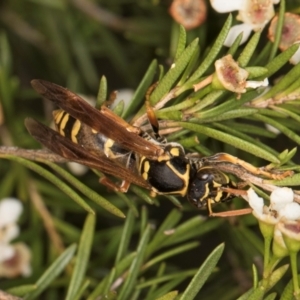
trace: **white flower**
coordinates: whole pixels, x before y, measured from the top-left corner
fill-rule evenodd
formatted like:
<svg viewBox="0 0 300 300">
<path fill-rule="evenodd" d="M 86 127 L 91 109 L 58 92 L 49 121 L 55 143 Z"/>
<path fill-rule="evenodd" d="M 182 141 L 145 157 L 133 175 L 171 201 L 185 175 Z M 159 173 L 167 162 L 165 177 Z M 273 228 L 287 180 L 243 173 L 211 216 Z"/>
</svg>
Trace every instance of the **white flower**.
<svg viewBox="0 0 300 300">
<path fill-rule="evenodd" d="M 17 221 L 22 211 L 22 205 L 20 201 L 14 198 L 4 198 L 4 199 L 0 201 L 0 227 L 2 227 L 6 225 Z"/>
<path fill-rule="evenodd" d="M 278 188 L 273 191 L 270 196 L 270 200 L 271 204 L 270 205 L 270 209 L 277 212 L 280 215 L 281 210 L 288 204 L 292 203 L 293 202 L 294 194 L 292 189 L 290 188 L 284 187 L 282 188 Z"/>
<path fill-rule="evenodd" d="M 23 210 L 22 205 L 20 201 L 14 198 L 6 198 L 1 201 L 0 202 L 0 244 L 3 243 L 7 243 L 11 241 L 13 239 L 18 236 L 19 232 L 19 228 L 16 222 Z"/>
<path fill-rule="evenodd" d="M 14 198 L 4 198 L 0 203 L 0 277 L 5 277 L 10 278 L 22 275 L 23 276 L 27 276 L 31 274 L 31 270 L 30 263 L 31 256 L 30 251 L 26 245 L 22 243 L 10 244 L 11 241 L 19 235 L 19 228 L 16 222 L 21 214 L 23 209 L 22 205 L 20 201 Z"/>
<path fill-rule="evenodd" d="M 253 209 L 253 215 L 258 219 L 261 231 L 265 238 L 273 238 L 273 251 L 276 257 L 282 257 L 287 255 L 289 251 L 300 251 L 300 205 L 293 201 L 294 195 L 293 190 L 284 186 L 283 188 L 277 188 L 270 194 L 270 206 L 268 207 L 263 205 L 263 200 L 257 196 L 253 189 L 249 189 L 247 192 L 247 199 L 250 205 Z"/>
<path fill-rule="evenodd" d="M 300 206 L 298 203 L 294 202 L 293 203 L 289 203 L 284 206 L 280 211 L 280 217 L 285 219 L 294 221 L 296 220 L 300 220 Z"/>
<path fill-rule="evenodd" d="M 252 188 L 251 188 L 247 190 L 247 196 L 248 202 L 251 207 L 256 214 L 260 216 L 264 215 L 263 214 L 264 202 L 262 198 L 258 196 Z"/>
<path fill-rule="evenodd" d="M 281 188 L 277 188 L 271 193 L 270 198 L 270 207 L 264 206 L 263 199 L 258 196 L 253 189 L 250 188 L 247 192 L 247 199 L 250 205 L 253 210 L 253 214 L 259 219 L 268 222 L 273 223 L 277 223 L 280 219 L 295 220 L 300 219 L 300 204 L 293 202 L 294 196 L 294 191 L 290 188 L 285 187 Z"/>
<path fill-rule="evenodd" d="M 287 49 L 294 44 L 299 44 L 300 42 L 300 16 L 297 14 L 289 13 L 285 13 L 284 18 L 284 20 L 279 47 L 280 50 L 283 51 Z M 274 42 L 277 30 L 278 16 L 277 16 L 275 17 L 274 17 L 269 27 L 268 34 L 268 38 L 273 42 Z M 300 48 L 298 48 L 298 49 L 292 57 L 291 56 L 290 62 L 293 64 L 297 64 L 300 60 Z"/>
<path fill-rule="evenodd" d="M 21 275 L 26 277 L 30 275 L 31 275 L 31 268 L 30 264 L 31 258 L 31 253 L 28 247 L 23 243 L 17 243 L 13 245 L 12 244 L 13 250 L 13 255 L 7 259 L 3 261 L 0 262 L 0 277 L 13 278 Z"/>
<path fill-rule="evenodd" d="M 20 215 L 22 211 L 22 205 L 20 201 L 14 198 L 4 198 L 0 203 L 0 263 L 9 259 L 14 256 L 14 250 L 12 245 L 8 243 L 19 235 L 19 228 L 16 222 Z"/>
<path fill-rule="evenodd" d="M 220 59 L 215 61 L 215 64 L 216 74 L 220 82 L 225 89 L 238 93 L 245 93 L 246 91 L 245 84 L 246 86 L 246 79 L 248 78 L 249 74 L 245 69 L 239 67 L 238 63 L 234 60 L 230 54 L 225 56 Z"/>
<path fill-rule="evenodd" d="M 284 219 L 281 221 L 276 225 L 278 229 L 282 232 L 283 236 L 283 238 L 288 249 L 291 249 L 291 247 L 294 247 L 298 249 L 295 251 L 299 251 L 300 247 L 300 224 L 299 220 L 293 221 Z"/>
<path fill-rule="evenodd" d="M 6 243 L 1 242 L 0 245 L 0 263 L 9 259 L 13 256 L 15 252 L 13 246 Z"/>
<path fill-rule="evenodd" d="M 234 60 L 230 54 L 223 57 L 215 62 L 215 69 L 216 71 L 212 78 L 212 84 L 214 88 L 219 89 L 226 89 L 233 92 L 240 94 L 246 92 L 246 88 L 253 88 L 255 89 L 259 87 L 264 86 L 262 87 L 268 86 L 268 79 L 261 81 L 247 81 L 248 75 L 249 77 L 249 72 L 243 68 L 239 67 L 238 63 Z"/>
<path fill-rule="evenodd" d="M 274 214 L 269 210 L 267 206 L 264 205 L 264 202 L 262 198 L 258 196 L 252 188 L 251 188 L 247 190 L 247 199 L 249 204 L 253 210 L 253 215 L 259 220 L 267 224 L 271 225 L 275 225 L 278 221 L 278 220 Z"/>
<path fill-rule="evenodd" d="M 241 44 L 245 42 L 248 38 L 252 30 L 255 31 L 259 31 L 263 29 L 267 23 L 271 20 L 274 15 L 274 4 L 278 4 L 280 0 L 232 0 L 228 1 L 220 0 L 210 0 L 212 7 L 217 11 L 221 13 L 231 12 L 236 10 L 239 12 L 236 18 L 244 23 L 232 27 L 223 45 L 230 47 L 236 38 L 240 33 L 243 33 Z"/>
</svg>

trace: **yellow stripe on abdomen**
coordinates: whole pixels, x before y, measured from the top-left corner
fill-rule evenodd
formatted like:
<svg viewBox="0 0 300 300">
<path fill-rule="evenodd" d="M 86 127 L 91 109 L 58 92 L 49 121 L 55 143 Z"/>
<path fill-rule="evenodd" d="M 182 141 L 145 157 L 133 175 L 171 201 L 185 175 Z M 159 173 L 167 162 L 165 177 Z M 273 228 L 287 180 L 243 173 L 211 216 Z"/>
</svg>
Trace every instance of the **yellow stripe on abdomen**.
<svg viewBox="0 0 300 300">
<path fill-rule="evenodd" d="M 71 139 L 74 143 L 78 143 L 77 137 L 79 130 L 80 132 L 81 127 L 81 123 L 77 118 L 73 126 L 71 133 Z"/>
</svg>

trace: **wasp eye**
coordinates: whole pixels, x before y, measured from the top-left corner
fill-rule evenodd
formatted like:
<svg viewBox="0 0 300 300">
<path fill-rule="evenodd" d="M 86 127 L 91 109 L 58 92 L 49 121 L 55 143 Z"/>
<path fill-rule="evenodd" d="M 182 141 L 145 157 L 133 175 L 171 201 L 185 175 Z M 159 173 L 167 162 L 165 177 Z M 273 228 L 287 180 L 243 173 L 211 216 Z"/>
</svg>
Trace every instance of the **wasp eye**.
<svg viewBox="0 0 300 300">
<path fill-rule="evenodd" d="M 209 174 L 201 174 L 198 178 L 201 180 L 205 180 L 205 181 L 212 176 Z"/>
</svg>

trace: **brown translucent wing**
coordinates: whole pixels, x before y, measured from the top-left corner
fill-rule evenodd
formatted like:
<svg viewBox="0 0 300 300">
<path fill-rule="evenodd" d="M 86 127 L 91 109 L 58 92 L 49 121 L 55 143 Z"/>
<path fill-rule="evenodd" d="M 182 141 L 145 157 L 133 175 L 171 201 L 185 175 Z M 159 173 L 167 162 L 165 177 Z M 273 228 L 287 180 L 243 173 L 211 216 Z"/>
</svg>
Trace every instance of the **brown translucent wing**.
<svg viewBox="0 0 300 300">
<path fill-rule="evenodd" d="M 31 82 L 32 86 L 39 94 L 58 105 L 61 108 L 75 118 L 107 137 L 117 142 L 121 146 L 128 150 L 136 152 L 143 156 L 155 158 L 162 153 L 162 149 L 158 146 L 140 137 L 136 132 L 132 132 L 133 127 L 127 123 L 121 118 L 111 112 L 109 114 L 108 110 L 98 110 L 90 105 L 80 97 L 67 89 L 53 83 L 42 80 L 32 80 Z"/>
<path fill-rule="evenodd" d="M 151 189 L 151 186 L 139 176 L 131 172 L 127 168 L 116 163 L 112 160 L 104 156 L 95 155 L 79 145 L 74 143 L 70 140 L 62 136 L 58 133 L 50 128 L 39 122 L 30 118 L 26 118 L 25 125 L 30 134 L 38 141 L 50 150 L 66 159 L 98 170 L 102 172 L 140 186 L 147 189 Z"/>
</svg>

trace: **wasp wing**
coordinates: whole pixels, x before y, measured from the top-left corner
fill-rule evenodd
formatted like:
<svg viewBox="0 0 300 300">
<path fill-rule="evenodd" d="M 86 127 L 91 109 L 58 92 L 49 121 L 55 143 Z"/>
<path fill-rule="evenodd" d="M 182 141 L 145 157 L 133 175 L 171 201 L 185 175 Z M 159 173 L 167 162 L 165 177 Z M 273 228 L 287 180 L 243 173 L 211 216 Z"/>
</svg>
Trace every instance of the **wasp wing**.
<svg viewBox="0 0 300 300">
<path fill-rule="evenodd" d="M 32 86 L 39 94 L 58 105 L 61 108 L 75 118 L 79 120 L 100 133 L 113 140 L 126 149 L 148 157 L 156 158 L 162 152 L 162 148 L 142 138 L 136 133 L 132 132 L 132 126 L 127 123 L 121 118 L 112 113 L 105 113 L 98 110 L 90 105 L 80 97 L 67 89 L 53 83 L 37 79 L 31 81 Z M 123 125 L 127 124 L 127 127 Z"/>
<path fill-rule="evenodd" d="M 65 138 L 55 131 L 41 123 L 28 117 L 25 121 L 25 125 L 30 134 L 38 141 L 50 150 L 68 160 L 73 161 L 98 170 L 102 172 L 127 181 L 147 189 L 151 189 L 151 186 L 139 176 L 131 171 L 127 168 L 114 162 L 114 161 L 104 156 L 95 155 L 79 145 L 74 143 L 70 140 Z"/>
</svg>

